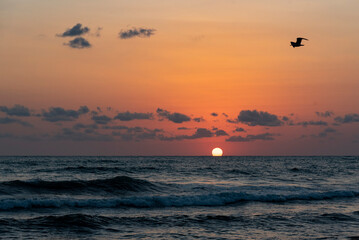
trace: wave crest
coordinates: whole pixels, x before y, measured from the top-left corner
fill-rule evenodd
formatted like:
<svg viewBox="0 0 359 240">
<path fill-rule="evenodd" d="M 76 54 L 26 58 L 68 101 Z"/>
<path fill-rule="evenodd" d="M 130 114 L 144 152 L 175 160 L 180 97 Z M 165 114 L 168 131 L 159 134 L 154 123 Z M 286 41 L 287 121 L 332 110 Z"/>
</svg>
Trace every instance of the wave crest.
<svg viewBox="0 0 359 240">
<path fill-rule="evenodd" d="M 351 198 L 359 196 L 359 192 L 351 191 L 331 191 L 327 192 L 313 192 L 285 194 L 252 194 L 236 192 L 227 192 L 215 194 L 193 195 L 175 195 L 153 196 L 145 196 L 121 198 L 87 199 L 52 198 L 46 199 L 41 198 L 27 199 L 0 199 L 0 209 L 3 210 L 19 209 L 40 208 L 59 208 L 63 207 L 80 208 L 114 208 L 123 207 L 146 208 L 176 207 L 195 206 L 223 206 L 243 202 L 249 202 L 253 201 L 260 202 L 284 202 L 296 200 L 327 200 L 339 198 Z"/>
<path fill-rule="evenodd" d="M 127 176 L 119 176 L 107 179 L 85 180 L 57 181 L 45 181 L 41 180 L 31 181 L 21 181 L 19 180 L 0 183 L 0 192 L 5 193 L 20 193 L 24 192 L 47 193 L 59 193 L 63 192 L 67 193 L 100 192 L 117 193 L 122 192 L 122 193 L 130 191 L 131 192 L 137 192 L 149 190 L 156 190 L 158 187 L 154 184 L 144 180 L 132 178 Z"/>
</svg>

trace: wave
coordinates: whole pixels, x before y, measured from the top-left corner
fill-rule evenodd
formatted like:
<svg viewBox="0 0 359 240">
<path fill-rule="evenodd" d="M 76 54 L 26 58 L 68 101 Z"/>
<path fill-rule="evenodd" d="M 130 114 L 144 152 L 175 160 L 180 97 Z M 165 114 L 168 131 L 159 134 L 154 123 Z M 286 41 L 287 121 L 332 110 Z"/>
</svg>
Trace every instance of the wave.
<svg viewBox="0 0 359 240">
<path fill-rule="evenodd" d="M 87 228 L 96 229 L 100 228 L 104 225 L 108 224 L 114 220 L 110 217 L 92 215 L 82 214 L 67 214 L 69 215 L 49 216 L 44 216 L 26 219 L 17 219 L 9 218 L 0 220 L 0 224 L 3 226 L 14 226 L 19 225 L 19 227 L 26 226 L 26 228 L 37 226 L 42 227 L 54 227 L 58 229 L 61 228 Z"/>
<path fill-rule="evenodd" d="M 77 208 L 120 208 L 118 207 L 149 208 L 178 207 L 195 206 L 224 206 L 244 202 L 267 202 L 271 203 L 292 201 L 297 200 L 305 200 L 309 201 L 318 200 L 328 200 L 340 198 L 353 198 L 359 196 L 359 192 L 355 191 L 339 191 L 318 192 L 302 192 L 283 194 L 257 194 L 241 192 L 225 192 L 214 194 L 192 195 L 174 195 L 152 196 L 125 197 L 121 198 L 97 198 L 87 199 L 65 198 L 59 198 L 5 199 L 0 199 L 0 209 L 3 210 L 21 209 L 42 208 L 60 208 L 64 207 Z"/>
<path fill-rule="evenodd" d="M 21 193 L 25 192 L 40 193 L 81 193 L 102 192 L 113 193 L 136 192 L 152 190 L 156 190 L 160 187 L 152 183 L 144 180 L 132 178 L 127 176 L 119 176 L 107 179 L 83 180 L 59 181 L 45 181 L 41 180 L 27 181 L 22 181 L 18 180 L 5 182 L 0 183 L 0 193 Z"/>
</svg>

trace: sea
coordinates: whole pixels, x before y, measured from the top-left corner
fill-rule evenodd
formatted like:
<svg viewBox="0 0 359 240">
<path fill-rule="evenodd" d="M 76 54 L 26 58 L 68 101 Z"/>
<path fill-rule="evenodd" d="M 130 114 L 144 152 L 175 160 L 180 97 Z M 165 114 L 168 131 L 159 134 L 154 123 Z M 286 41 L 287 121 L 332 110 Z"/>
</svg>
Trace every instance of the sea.
<svg viewBox="0 0 359 240">
<path fill-rule="evenodd" d="M 4 156 L 0 158 L 0 239 L 208 239 L 359 239 L 359 156 L 283 156 L 279 157 L 257 156 L 198 157 L 164 156 L 139 157 L 63 156 L 20 157 Z"/>
</svg>

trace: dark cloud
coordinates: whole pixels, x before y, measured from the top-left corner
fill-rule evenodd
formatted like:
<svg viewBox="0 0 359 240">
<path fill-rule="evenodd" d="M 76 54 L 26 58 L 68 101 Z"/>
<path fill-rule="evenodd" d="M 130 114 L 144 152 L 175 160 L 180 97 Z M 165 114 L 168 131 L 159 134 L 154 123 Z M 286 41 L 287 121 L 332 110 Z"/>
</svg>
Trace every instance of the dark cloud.
<svg viewBox="0 0 359 240">
<path fill-rule="evenodd" d="M 153 139 L 157 139 L 158 137 L 158 133 L 160 133 L 165 132 L 161 129 L 151 129 L 140 127 L 135 127 L 117 126 L 117 130 L 120 130 L 118 131 L 114 131 L 112 132 L 112 136 L 119 137 L 123 140 L 126 141 L 130 141 L 132 140 L 137 141 Z"/>
<path fill-rule="evenodd" d="M 78 123 L 73 126 L 73 129 L 78 130 L 82 130 L 87 133 L 89 133 L 93 132 L 98 129 L 98 126 L 96 124 L 92 124 L 88 125 L 80 123 Z"/>
<path fill-rule="evenodd" d="M 196 122 L 203 122 L 206 120 L 202 117 L 199 117 L 191 119 Z"/>
<path fill-rule="evenodd" d="M 190 128 L 184 127 L 178 127 L 177 130 L 190 130 Z"/>
<path fill-rule="evenodd" d="M 226 121 L 229 123 L 234 123 L 234 124 L 238 123 L 238 119 L 227 119 Z"/>
<path fill-rule="evenodd" d="M 106 129 L 117 130 L 126 130 L 130 128 L 126 126 L 121 126 L 123 125 L 119 126 L 103 126 L 102 129 Z"/>
<path fill-rule="evenodd" d="M 89 112 L 89 110 L 87 106 L 81 106 L 78 111 L 74 110 L 66 110 L 60 107 L 52 107 L 47 111 L 43 111 L 41 115 L 43 120 L 51 122 L 66 121 L 72 121 L 78 119 L 79 116 L 83 114 L 85 114 Z"/>
<path fill-rule="evenodd" d="M 186 140 L 204 138 L 213 137 L 214 135 L 211 131 L 205 128 L 198 128 L 194 134 L 192 135 L 180 135 L 172 137 L 168 137 L 163 135 L 159 135 L 159 139 L 163 141 L 183 140 Z"/>
<path fill-rule="evenodd" d="M 331 111 L 327 111 L 323 112 L 316 112 L 316 115 L 320 117 L 330 117 L 334 115 L 335 114 Z"/>
<path fill-rule="evenodd" d="M 281 126 L 283 123 L 276 115 L 261 111 L 253 110 L 254 111 L 248 110 L 244 110 L 242 111 L 241 111 L 237 118 L 238 121 L 242 123 L 246 124 L 250 126 L 258 126 L 256 125 L 263 126 Z"/>
<path fill-rule="evenodd" d="M 136 37 L 143 37 L 141 38 L 149 37 L 152 35 L 154 35 L 155 29 L 139 28 L 134 28 L 126 30 L 121 30 L 121 32 L 119 34 L 119 38 L 124 39 L 128 39 Z"/>
<path fill-rule="evenodd" d="M 228 117 L 228 115 L 226 113 L 222 113 L 222 115 L 226 117 L 227 119 Z"/>
<path fill-rule="evenodd" d="M 90 48 L 91 46 L 91 44 L 85 39 L 81 37 L 78 37 L 74 39 L 69 41 L 68 43 L 64 43 L 64 45 L 66 45 L 72 48 L 81 49 L 86 48 Z"/>
<path fill-rule="evenodd" d="M 30 116 L 30 111 L 27 107 L 20 105 L 17 104 L 10 108 L 9 108 L 5 106 L 0 106 L 0 111 L 5 113 L 10 116 L 20 116 L 25 117 Z"/>
<path fill-rule="evenodd" d="M 14 138 L 14 135 L 13 134 L 5 133 L 4 134 L 0 133 L 0 139 L 3 138 Z"/>
<path fill-rule="evenodd" d="M 66 31 L 61 34 L 57 34 L 58 37 L 70 37 L 79 36 L 89 32 L 91 30 L 87 27 L 82 27 L 82 24 L 79 23 L 77 24 L 71 28 L 67 29 Z"/>
<path fill-rule="evenodd" d="M 317 135 L 312 135 L 310 136 L 315 137 L 324 138 L 328 136 L 328 134 L 329 134 L 337 132 L 336 129 L 328 127 L 328 128 L 325 129 Z"/>
<path fill-rule="evenodd" d="M 180 113 L 174 112 L 176 113 L 170 113 L 169 111 L 158 108 L 156 112 L 157 112 L 158 115 L 171 121 L 175 123 L 180 123 L 184 122 L 189 121 L 192 119 L 186 115 Z"/>
<path fill-rule="evenodd" d="M 246 132 L 245 129 L 244 129 L 240 127 L 241 128 L 237 127 L 233 132 Z"/>
<path fill-rule="evenodd" d="M 344 124 L 347 123 L 359 122 L 359 114 L 351 113 L 352 114 L 347 114 L 343 117 L 336 117 L 334 120 L 338 123 Z"/>
<path fill-rule="evenodd" d="M 286 122 L 288 125 L 293 126 L 296 124 L 293 122 L 293 120 L 286 116 L 283 116 L 282 119 L 282 121 Z"/>
<path fill-rule="evenodd" d="M 279 134 L 267 133 L 263 133 L 265 134 L 251 135 L 247 135 L 246 137 L 238 136 L 233 136 L 227 139 L 226 140 L 226 141 L 231 142 L 247 142 L 259 140 L 267 140 L 265 141 L 275 140 L 274 138 L 275 136 L 279 136 Z"/>
<path fill-rule="evenodd" d="M 210 114 L 212 115 L 211 116 L 217 117 L 218 115 L 219 114 L 214 112 Z"/>
<path fill-rule="evenodd" d="M 327 126 L 328 124 L 327 122 L 323 121 L 305 121 L 297 123 L 297 125 L 300 125 L 304 127 L 311 126 Z"/>
<path fill-rule="evenodd" d="M 2 118 L 0 118 L 0 124 L 10 124 L 14 123 L 19 124 L 26 127 L 32 127 L 33 125 L 29 123 L 18 119 L 6 117 Z"/>
<path fill-rule="evenodd" d="M 57 140 L 61 140 L 80 141 L 112 141 L 114 140 L 113 136 L 96 132 L 87 133 L 85 132 L 74 131 L 73 129 L 67 128 L 63 128 L 59 133 L 52 137 L 52 139 Z"/>
<path fill-rule="evenodd" d="M 93 115 L 91 119 L 97 124 L 105 124 L 109 123 L 112 119 L 109 117 L 105 115 Z"/>
<path fill-rule="evenodd" d="M 217 130 L 215 133 L 215 134 L 217 137 L 222 136 L 228 136 L 228 134 L 223 130 Z"/>
<path fill-rule="evenodd" d="M 140 113 L 134 112 L 132 113 L 128 111 L 126 112 L 119 113 L 113 118 L 116 119 L 117 119 L 121 121 L 125 121 L 140 120 L 148 120 L 153 119 L 153 114 L 151 113 Z"/>
</svg>

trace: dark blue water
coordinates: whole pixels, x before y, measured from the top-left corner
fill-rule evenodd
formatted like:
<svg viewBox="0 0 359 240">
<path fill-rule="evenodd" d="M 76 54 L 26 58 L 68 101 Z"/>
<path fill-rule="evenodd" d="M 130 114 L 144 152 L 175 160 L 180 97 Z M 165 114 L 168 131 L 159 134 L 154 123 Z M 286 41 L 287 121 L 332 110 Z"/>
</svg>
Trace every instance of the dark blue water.
<svg viewBox="0 0 359 240">
<path fill-rule="evenodd" d="M 122 157 L 0 157 L 0 239 L 212 239 L 354 239 L 359 236 L 359 157 L 326 157 Z"/>
</svg>

